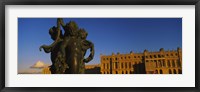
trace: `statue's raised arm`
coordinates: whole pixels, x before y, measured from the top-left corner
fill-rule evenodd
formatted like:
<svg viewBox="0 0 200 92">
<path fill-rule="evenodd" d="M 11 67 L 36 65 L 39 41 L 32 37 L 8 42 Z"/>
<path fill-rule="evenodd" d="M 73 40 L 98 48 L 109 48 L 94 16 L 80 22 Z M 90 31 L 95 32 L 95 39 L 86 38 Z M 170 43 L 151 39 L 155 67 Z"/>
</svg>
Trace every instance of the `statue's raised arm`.
<svg viewBox="0 0 200 92">
<path fill-rule="evenodd" d="M 46 53 L 50 53 L 52 48 L 59 42 L 62 41 L 63 35 L 62 36 L 62 31 L 60 29 L 60 24 L 61 24 L 58 18 L 57 20 L 57 27 L 55 27 L 55 26 L 49 29 L 49 33 L 51 36 L 51 38 L 55 41 L 50 45 L 44 45 L 40 46 L 39 50 L 40 49 L 41 52 L 42 47 Z"/>
<path fill-rule="evenodd" d="M 84 49 L 90 49 L 90 55 L 88 57 L 83 60 L 83 62 L 87 63 L 92 60 L 94 56 L 94 51 L 95 53 L 94 48 L 94 44 L 91 42 L 87 40 L 85 40 L 84 43 Z"/>
</svg>

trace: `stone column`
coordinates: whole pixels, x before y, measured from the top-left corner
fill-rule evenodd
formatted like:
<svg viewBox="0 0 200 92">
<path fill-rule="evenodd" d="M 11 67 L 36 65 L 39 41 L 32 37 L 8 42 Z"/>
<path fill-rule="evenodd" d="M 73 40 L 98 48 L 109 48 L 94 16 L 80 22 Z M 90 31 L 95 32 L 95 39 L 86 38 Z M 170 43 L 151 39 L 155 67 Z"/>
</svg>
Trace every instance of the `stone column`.
<svg viewBox="0 0 200 92">
<path fill-rule="evenodd" d="M 165 64 L 167 68 L 168 66 L 168 60 L 165 59 Z"/>
</svg>

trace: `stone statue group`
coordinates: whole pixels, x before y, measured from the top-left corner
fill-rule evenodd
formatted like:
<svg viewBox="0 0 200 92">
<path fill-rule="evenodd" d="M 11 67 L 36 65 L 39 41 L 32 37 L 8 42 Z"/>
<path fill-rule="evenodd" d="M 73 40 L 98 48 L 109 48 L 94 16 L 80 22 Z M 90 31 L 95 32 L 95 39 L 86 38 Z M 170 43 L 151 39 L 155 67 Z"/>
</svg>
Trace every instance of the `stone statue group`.
<svg viewBox="0 0 200 92">
<path fill-rule="evenodd" d="M 52 65 L 50 66 L 50 70 L 52 74 L 84 74 L 85 72 L 85 63 L 87 63 L 93 59 L 94 55 L 94 45 L 91 41 L 87 40 L 86 40 L 88 33 L 83 28 L 79 28 L 77 24 L 73 21 L 71 21 L 68 23 L 64 23 L 62 18 L 58 18 L 57 21 L 57 27 L 53 26 L 53 27 L 49 29 L 49 33 L 51 37 L 54 42 L 50 45 L 44 45 L 40 46 L 40 52 L 42 49 L 46 52 L 44 53 L 51 53 L 51 57 Z M 90 53 L 88 57 L 86 58 L 84 58 L 85 54 L 88 49 L 90 49 Z M 64 34 L 62 34 L 62 30 L 61 30 L 60 26 L 63 28 L 64 32 Z"/>
</svg>

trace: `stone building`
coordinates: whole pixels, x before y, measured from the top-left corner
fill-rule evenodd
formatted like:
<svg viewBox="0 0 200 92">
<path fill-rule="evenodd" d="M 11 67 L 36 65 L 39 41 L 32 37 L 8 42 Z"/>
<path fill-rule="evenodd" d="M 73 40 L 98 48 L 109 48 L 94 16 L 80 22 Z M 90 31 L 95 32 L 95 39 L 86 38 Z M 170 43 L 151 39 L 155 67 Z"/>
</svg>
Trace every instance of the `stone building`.
<svg viewBox="0 0 200 92">
<path fill-rule="evenodd" d="M 49 67 L 44 67 L 42 70 L 42 74 L 51 74 L 51 70 L 50 72 Z"/>
<path fill-rule="evenodd" d="M 100 64 L 95 64 L 91 65 L 85 65 L 85 74 L 101 74 L 100 69 Z"/>
<path fill-rule="evenodd" d="M 153 52 L 149 52 L 148 50 L 144 50 L 144 52 L 142 53 L 135 53 L 131 52 L 127 54 L 120 54 L 120 53 L 109 55 L 102 55 L 100 56 L 101 60 L 100 69 L 101 67 L 101 73 L 104 74 L 182 74 L 182 50 L 179 48 L 176 50 L 165 51 L 162 47 L 160 50 L 161 51 Z"/>
</svg>

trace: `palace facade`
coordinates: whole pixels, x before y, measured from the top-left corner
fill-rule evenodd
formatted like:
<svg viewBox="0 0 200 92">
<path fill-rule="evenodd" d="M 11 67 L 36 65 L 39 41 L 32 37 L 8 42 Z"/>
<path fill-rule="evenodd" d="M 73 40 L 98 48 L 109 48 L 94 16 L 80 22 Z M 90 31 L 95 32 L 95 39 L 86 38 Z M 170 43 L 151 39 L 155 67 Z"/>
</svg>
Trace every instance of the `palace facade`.
<svg viewBox="0 0 200 92">
<path fill-rule="evenodd" d="M 149 52 L 148 50 L 144 50 L 144 52 L 142 53 L 137 53 L 131 52 L 127 54 L 120 54 L 120 53 L 109 55 L 102 55 L 100 56 L 101 60 L 100 69 L 101 74 L 182 74 L 182 50 L 179 48 L 176 50 L 165 51 L 162 47 L 159 51 L 155 52 Z"/>
</svg>

